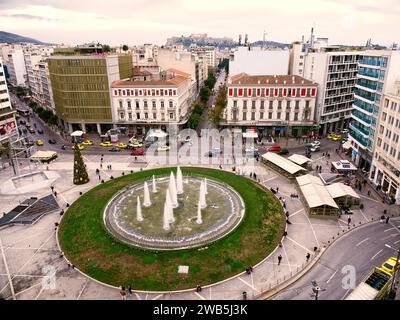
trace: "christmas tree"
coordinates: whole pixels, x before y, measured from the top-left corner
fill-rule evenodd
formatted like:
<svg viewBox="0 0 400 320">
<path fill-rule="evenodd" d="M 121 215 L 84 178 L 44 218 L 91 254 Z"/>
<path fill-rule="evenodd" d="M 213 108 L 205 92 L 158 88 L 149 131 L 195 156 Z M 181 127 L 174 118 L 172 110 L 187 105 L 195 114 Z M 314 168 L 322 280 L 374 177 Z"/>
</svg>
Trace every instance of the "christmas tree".
<svg viewBox="0 0 400 320">
<path fill-rule="evenodd" d="M 83 158 L 78 146 L 75 142 L 74 147 L 74 174 L 73 183 L 77 185 L 84 184 L 90 181 L 89 180 L 89 179 L 84 162 L 83 163 Z"/>
</svg>

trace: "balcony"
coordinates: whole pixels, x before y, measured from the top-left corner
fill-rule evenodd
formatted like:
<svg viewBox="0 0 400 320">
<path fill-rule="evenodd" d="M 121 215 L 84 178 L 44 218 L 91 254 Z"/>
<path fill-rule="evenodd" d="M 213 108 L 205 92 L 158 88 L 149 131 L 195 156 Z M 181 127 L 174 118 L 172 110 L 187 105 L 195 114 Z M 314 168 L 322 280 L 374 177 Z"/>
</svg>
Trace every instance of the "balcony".
<svg viewBox="0 0 400 320">
<path fill-rule="evenodd" d="M 364 99 L 368 100 L 369 103 L 374 103 L 375 101 L 375 94 L 369 93 L 371 92 L 364 91 L 356 88 L 354 91 L 355 98 L 359 97 Z"/>
<path fill-rule="evenodd" d="M 373 66 L 386 68 L 386 63 L 382 63 L 384 62 L 378 59 L 370 58 L 364 58 L 360 60 L 359 59 L 359 64 L 362 65 L 368 65 Z"/>
<path fill-rule="evenodd" d="M 369 131 L 362 128 L 361 126 L 356 124 L 357 123 L 356 120 L 354 121 L 350 121 L 349 125 L 349 129 L 351 129 L 356 132 L 360 134 L 366 139 L 368 139 L 369 135 Z"/>
<path fill-rule="evenodd" d="M 361 112 L 356 109 L 353 109 L 351 115 L 352 113 L 352 117 L 356 119 L 355 120 L 359 122 L 366 127 L 370 127 L 372 123 L 372 119 L 370 117 L 366 116 Z"/>
<path fill-rule="evenodd" d="M 361 68 L 358 73 L 359 75 L 364 76 L 370 77 L 372 78 L 379 79 L 379 72 L 369 69 L 363 68 Z"/>
</svg>

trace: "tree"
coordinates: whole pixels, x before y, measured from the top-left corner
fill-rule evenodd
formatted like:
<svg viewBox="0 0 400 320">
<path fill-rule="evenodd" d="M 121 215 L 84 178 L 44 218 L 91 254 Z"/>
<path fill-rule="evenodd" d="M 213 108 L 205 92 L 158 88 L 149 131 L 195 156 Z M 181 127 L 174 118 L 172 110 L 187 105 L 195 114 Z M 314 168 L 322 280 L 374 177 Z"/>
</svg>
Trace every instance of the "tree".
<svg viewBox="0 0 400 320">
<path fill-rule="evenodd" d="M 58 117 L 56 115 L 52 114 L 48 121 L 49 124 L 56 125 L 58 122 Z"/>
<path fill-rule="evenodd" d="M 77 185 L 85 184 L 85 183 L 89 182 L 89 179 L 84 162 L 83 163 L 83 158 L 76 142 L 74 145 L 74 174 L 73 183 Z"/>
<path fill-rule="evenodd" d="M 202 87 L 204 88 L 201 88 L 200 93 L 200 100 L 204 103 L 206 103 L 208 101 L 210 94 L 210 89 L 206 87 Z"/>
<path fill-rule="evenodd" d="M 200 121 L 201 115 L 197 113 L 192 113 L 188 120 L 188 124 L 191 129 L 196 129 Z"/>
<path fill-rule="evenodd" d="M 110 52 L 111 50 L 110 46 L 106 44 L 104 45 L 102 45 L 102 51 L 105 52 Z"/>
<path fill-rule="evenodd" d="M 125 43 L 122 47 L 122 50 L 126 52 L 127 50 L 128 52 L 128 47 Z"/>
</svg>

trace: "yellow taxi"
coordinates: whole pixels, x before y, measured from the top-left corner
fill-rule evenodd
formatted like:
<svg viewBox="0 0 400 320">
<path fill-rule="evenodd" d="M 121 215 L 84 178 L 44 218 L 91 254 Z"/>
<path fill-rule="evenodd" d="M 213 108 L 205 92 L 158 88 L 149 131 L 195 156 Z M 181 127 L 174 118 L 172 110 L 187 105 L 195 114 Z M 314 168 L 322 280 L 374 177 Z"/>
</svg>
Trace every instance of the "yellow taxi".
<svg viewBox="0 0 400 320">
<path fill-rule="evenodd" d="M 107 147 L 112 147 L 113 146 L 111 142 L 110 141 L 107 141 L 100 143 L 100 146 Z"/>
<path fill-rule="evenodd" d="M 39 146 L 43 146 L 44 144 L 43 140 L 42 140 L 38 139 L 40 140 L 36 140 L 36 145 Z"/>
<path fill-rule="evenodd" d="M 340 136 L 342 135 L 333 135 L 331 140 L 334 141 L 340 141 L 342 137 Z"/>
<path fill-rule="evenodd" d="M 161 146 L 157 148 L 157 151 L 168 151 L 172 148 L 170 146 L 164 145 L 165 146 Z"/>
<path fill-rule="evenodd" d="M 82 144 L 88 146 L 89 145 L 93 145 L 93 141 L 89 140 L 84 140 L 86 141 L 82 142 Z"/>
<path fill-rule="evenodd" d="M 140 142 L 138 141 L 134 141 L 129 145 L 133 148 L 140 148 L 144 145 Z"/>
<path fill-rule="evenodd" d="M 116 146 L 121 149 L 126 149 L 128 147 L 127 144 L 123 143 L 118 143 Z"/>
<path fill-rule="evenodd" d="M 85 147 L 81 144 L 77 144 L 79 150 L 83 150 L 84 148 Z M 71 145 L 73 146 L 70 148 L 74 149 L 75 147 L 75 145 Z"/>
<path fill-rule="evenodd" d="M 380 268 L 381 269 L 392 275 L 393 275 L 395 271 L 396 261 L 397 259 L 394 257 L 392 257 L 390 258 L 384 262 Z M 398 264 L 396 269 L 399 269 L 400 267 L 400 261 L 398 261 Z"/>
</svg>

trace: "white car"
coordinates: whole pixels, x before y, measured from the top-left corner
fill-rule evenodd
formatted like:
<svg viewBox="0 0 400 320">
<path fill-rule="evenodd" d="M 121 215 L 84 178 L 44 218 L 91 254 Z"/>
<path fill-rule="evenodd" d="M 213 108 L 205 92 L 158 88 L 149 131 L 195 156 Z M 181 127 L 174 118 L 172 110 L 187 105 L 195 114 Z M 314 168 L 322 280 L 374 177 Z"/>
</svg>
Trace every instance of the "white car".
<svg viewBox="0 0 400 320">
<path fill-rule="evenodd" d="M 311 143 L 313 145 L 320 146 L 321 145 L 320 141 L 316 140 Z"/>
<path fill-rule="evenodd" d="M 320 146 L 318 145 L 314 145 L 316 146 L 312 146 L 310 149 L 311 152 L 315 152 L 320 150 Z"/>
</svg>

